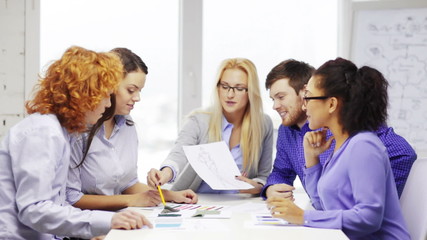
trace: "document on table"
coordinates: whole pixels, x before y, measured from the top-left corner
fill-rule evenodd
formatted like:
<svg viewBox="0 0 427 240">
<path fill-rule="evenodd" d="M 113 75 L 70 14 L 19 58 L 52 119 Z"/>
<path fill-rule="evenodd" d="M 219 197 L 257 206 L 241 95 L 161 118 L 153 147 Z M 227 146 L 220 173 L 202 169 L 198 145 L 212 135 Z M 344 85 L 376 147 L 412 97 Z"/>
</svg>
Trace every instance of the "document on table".
<svg viewBox="0 0 427 240">
<path fill-rule="evenodd" d="M 232 212 L 227 209 L 231 208 L 229 206 L 215 205 L 210 205 L 188 204 L 169 204 L 169 207 L 180 211 L 168 213 L 162 213 L 163 207 L 164 206 L 158 207 L 132 208 L 130 209 L 136 209 L 135 211 L 151 209 L 151 212 L 141 212 L 146 216 L 151 218 L 162 217 L 172 217 L 191 218 L 195 218 L 224 219 L 231 218 L 231 214 Z"/>
<path fill-rule="evenodd" d="M 163 207 L 162 205 L 157 207 L 129 207 L 128 209 L 144 214 L 149 220 L 149 221 L 153 223 L 154 229 L 183 230 L 215 229 L 213 223 L 217 223 L 216 226 L 224 228 L 223 223 L 211 220 L 226 219 L 231 219 L 232 212 L 228 210 L 230 206 L 216 205 L 185 204 L 169 204 L 170 207 L 179 210 L 178 212 L 162 213 Z M 206 224 L 202 221 L 208 221 Z M 217 224 L 222 224 L 221 226 Z"/>
<path fill-rule="evenodd" d="M 274 227 L 277 226 L 291 226 L 295 224 L 291 224 L 283 219 L 279 218 L 275 218 L 270 215 L 272 214 L 252 214 L 252 217 L 254 226 Z"/>
<path fill-rule="evenodd" d="M 188 160 L 193 168 L 202 179 L 214 190 L 237 190 L 254 188 L 253 186 L 245 182 L 235 179 L 235 176 L 239 176 L 241 174 L 230 152 L 228 147 L 224 141 L 191 146 L 182 146 Z"/>
</svg>

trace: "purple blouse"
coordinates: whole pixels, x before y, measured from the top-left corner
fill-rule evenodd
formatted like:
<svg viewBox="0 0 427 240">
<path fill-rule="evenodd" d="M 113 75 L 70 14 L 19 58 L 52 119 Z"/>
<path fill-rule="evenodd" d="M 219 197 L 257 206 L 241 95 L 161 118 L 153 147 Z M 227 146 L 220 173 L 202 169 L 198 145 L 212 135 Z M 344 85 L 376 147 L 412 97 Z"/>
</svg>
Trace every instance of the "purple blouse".
<svg viewBox="0 0 427 240">
<path fill-rule="evenodd" d="M 297 174 L 298 175 L 305 189 L 303 171 L 305 164 L 303 145 L 303 138 L 306 132 L 311 131 L 308 126 L 308 122 L 300 129 L 296 126 L 288 127 L 281 125 L 278 131 L 278 136 L 276 148 L 277 151 L 272 172 L 267 179 L 267 181 L 261 193 L 262 198 L 266 198 L 266 190 L 270 185 L 284 183 L 292 186 Z M 405 139 L 394 132 L 392 127 L 381 126 L 376 132 L 382 143 L 386 146 L 399 197 L 401 195 L 411 168 L 413 163 L 417 157 L 415 151 Z M 327 158 L 333 152 L 335 141 L 332 147 L 320 156 L 320 162 L 323 166 Z"/>
<path fill-rule="evenodd" d="M 316 210 L 306 210 L 304 216 L 305 226 L 342 229 L 345 234 L 351 239 L 410 239 L 401 210 L 397 191 L 386 148 L 375 134 L 371 132 L 362 132 L 348 139 L 340 148 L 327 159 L 323 167 L 319 164 L 304 170 L 304 185 Z"/>
</svg>

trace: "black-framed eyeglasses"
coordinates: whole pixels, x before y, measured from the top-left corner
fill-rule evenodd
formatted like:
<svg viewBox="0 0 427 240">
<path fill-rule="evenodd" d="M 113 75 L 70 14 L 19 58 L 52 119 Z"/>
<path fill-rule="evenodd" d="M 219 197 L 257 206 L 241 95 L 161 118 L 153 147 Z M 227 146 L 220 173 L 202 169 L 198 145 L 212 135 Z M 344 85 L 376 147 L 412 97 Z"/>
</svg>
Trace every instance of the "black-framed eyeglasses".
<svg viewBox="0 0 427 240">
<path fill-rule="evenodd" d="M 304 96 L 306 97 L 303 97 L 304 103 L 303 101 L 304 105 L 305 106 L 306 106 L 309 100 L 324 100 L 330 98 L 330 96 L 322 96 L 308 97 Z"/>
<path fill-rule="evenodd" d="M 244 93 L 248 91 L 248 88 L 242 87 L 240 86 L 232 87 L 226 84 L 220 83 L 218 83 L 217 86 L 224 91 L 228 93 L 230 90 L 231 89 L 232 89 L 234 93 Z"/>
</svg>

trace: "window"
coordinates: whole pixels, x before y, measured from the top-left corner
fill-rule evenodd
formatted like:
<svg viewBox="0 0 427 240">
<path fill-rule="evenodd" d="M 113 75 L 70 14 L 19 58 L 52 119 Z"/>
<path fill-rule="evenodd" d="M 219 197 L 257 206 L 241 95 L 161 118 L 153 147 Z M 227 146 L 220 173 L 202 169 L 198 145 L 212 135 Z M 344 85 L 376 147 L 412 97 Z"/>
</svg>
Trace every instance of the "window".
<svg viewBox="0 0 427 240">
<path fill-rule="evenodd" d="M 131 113 L 138 131 L 139 140 L 139 162 L 138 173 L 142 182 L 146 182 L 146 172 L 153 167 L 158 168 L 169 152 L 177 135 L 178 57 L 178 1 L 172 0 L 161 1 L 141 0 L 124 0 L 120 1 L 112 0 L 41 0 L 41 57 L 40 61 L 43 65 L 52 60 L 58 59 L 65 50 L 73 44 L 97 51 L 108 51 L 116 47 L 125 47 L 130 49 L 141 57 L 148 67 L 149 72 L 145 86 L 141 93 L 141 101 L 135 105 L 135 109 Z"/>
<path fill-rule="evenodd" d="M 203 106 L 209 105 L 212 85 L 220 62 L 225 58 L 244 57 L 254 62 L 257 68 L 264 102 L 264 111 L 271 116 L 276 129 L 281 122 L 279 117 L 272 107 L 272 103 L 264 86 L 266 76 L 271 69 L 280 62 L 289 58 L 304 61 L 315 67 L 319 66 L 328 60 L 336 58 L 337 54 L 338 39 L 337 24 L 338 1 L 322 1 L 308 0 L 294 1 L 272 0 L 267 1 L 249 0 L 216 0 L 214 1 L 204 1 L 203 25 Z"/>
<path fill-rule="evenodd" d="M 266 76 L 271 69 L 281 61 L 291 58 L 309 63 L 316 68 L 328 60 L 336 58 L 337 54 L 338 40 L 337 22 L 338 16 L 338 1 L 324 1 L 308 0 L 294 1 L 272 0 L 265 1 L 251 0 L 217 0 L 213 1 L 204 1 L 203 24 L 203 106 L 210 105 L 211 90 L 218 66 L 224 58 L 242 57 L 247 58 L 254 62 L 257 68 L 263 100 L 264 111 L 271 116 L 275 129 L 281 125 L 281 119 L 272 108 L 273 104 L 264 86 Z M 297 177 L 295 187 L 301 186 Z M 277 130 L 274 138 L 277 139 Z M 275 147 L 273 154 L 275 157 Z"/>
<path fill-rule="evenodd" d="M 139 165 L 140 180 L 145 183 L 147 170 L 153 167 L 158 168 L 172 147 L 178 132 L 178 69 L 179 1 L 173 0 L 156 1 L 152 0 L 60 0 L 41 0 L 41 65 L 58 58 L 70 45 L 77 45 L 97 51 L 107 51 L 116 47 L 127 47 L 139 55 L 149 67 L 146 85 L 142 91 L 141 100 L 131 114 L 135 121 L 140 140 Z M 267 73 L 280 61 L 290 58 L 305 61 L 316 67 L 337 55 L 337 1 L 324 1 L 308 0 L 294 1 L 272 0 L 267 1 L 255 0 L 217 0 L 203 2 L 203 59 L 202 106 L 208 106 L 213 82 L 217 69 L 223 59 L 233 57 L 245 57 L 253 61 L 257 67 L 262 90 Z M 265 111 L 271 115 L 276 129 L 280 123 L 280 118 L 272 109 L 272 104 L 267 91 L 262 91 Z"/>
</svg>

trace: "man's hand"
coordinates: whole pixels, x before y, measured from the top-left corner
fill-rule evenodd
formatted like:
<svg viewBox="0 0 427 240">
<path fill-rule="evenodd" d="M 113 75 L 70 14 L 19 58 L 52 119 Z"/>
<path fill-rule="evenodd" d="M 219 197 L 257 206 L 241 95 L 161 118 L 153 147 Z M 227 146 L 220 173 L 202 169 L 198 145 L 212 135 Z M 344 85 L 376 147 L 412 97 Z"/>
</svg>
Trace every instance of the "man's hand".
<svg viewBox="0 0 427 240">
<path fill-rule="evenodd" d="M 295 188 L 294 187 L 287 184 L 276 184 L 269 186 L 266 191 L 266 194 L 267 198 L 276 197 L 289 199 L 293 201 L 294 201 L 293 190 L 295 190 Z"/>
</svg>

